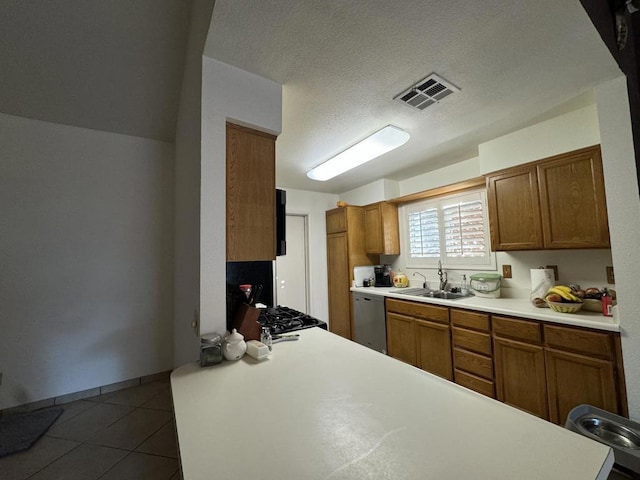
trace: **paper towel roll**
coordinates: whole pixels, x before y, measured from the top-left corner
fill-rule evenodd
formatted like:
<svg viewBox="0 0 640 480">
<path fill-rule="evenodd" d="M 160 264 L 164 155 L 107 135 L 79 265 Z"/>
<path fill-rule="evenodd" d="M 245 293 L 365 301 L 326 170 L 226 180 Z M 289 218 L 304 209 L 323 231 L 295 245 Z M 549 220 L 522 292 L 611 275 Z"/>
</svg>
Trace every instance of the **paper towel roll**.
<svg viewBox="0 0 640 480">
<path fill-rule="evenodd" d="M 554 276 L 554 271 L 551 269 L 538 269 L 530 269 L 531 287 L 532 298 L 538 297 L 543 298 L 549 288 L 553 287 L 555 285 Z"/>
</svg>

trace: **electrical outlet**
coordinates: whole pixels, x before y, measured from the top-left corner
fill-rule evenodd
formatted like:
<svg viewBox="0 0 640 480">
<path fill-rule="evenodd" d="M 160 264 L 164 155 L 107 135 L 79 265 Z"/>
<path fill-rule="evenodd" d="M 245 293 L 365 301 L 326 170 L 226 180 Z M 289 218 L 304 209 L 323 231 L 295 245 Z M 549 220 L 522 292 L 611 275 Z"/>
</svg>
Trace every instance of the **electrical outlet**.
<svg viewBox="0 0 640 480">
<path fill-rule="evenodd" d="M 503 271 L 502 275 L 504 279 L 505 278 L 512 278 L 512 270 L 511 265 L 503 265 L 502 269 Z"/>
<path fill-rule="evenodd" d="M 544 268 L 551 269 L 554 271 L 554 279 L 555 281 L 559 281 L 558 266 L 556 265 L 546 265 L 546 267 Z"/>
<path fill-rule="evenodd" d="M 612 266 L 607 266 L 606 269 L 606 273 L 607 283 L 610 284 L 615 284 L 615 281 L 614 270 Z"/>
</svg>

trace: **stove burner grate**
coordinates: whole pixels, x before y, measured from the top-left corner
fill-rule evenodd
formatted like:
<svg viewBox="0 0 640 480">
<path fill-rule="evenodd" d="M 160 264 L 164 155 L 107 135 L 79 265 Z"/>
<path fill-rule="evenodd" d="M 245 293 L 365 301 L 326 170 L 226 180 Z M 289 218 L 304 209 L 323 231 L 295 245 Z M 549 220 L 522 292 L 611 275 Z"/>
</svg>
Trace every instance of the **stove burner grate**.
<svg viewBox="0 0 640 480">
<path fill-rule="evenodd" d="M 262 326 L 269 328 L 271 334 L 278 334 L 319 326 L 326 329 L 326 323 L 314 318 L 309 315 L 287 307 L 277 306 L 262 311 L 258 320 Z"/>
</svg>

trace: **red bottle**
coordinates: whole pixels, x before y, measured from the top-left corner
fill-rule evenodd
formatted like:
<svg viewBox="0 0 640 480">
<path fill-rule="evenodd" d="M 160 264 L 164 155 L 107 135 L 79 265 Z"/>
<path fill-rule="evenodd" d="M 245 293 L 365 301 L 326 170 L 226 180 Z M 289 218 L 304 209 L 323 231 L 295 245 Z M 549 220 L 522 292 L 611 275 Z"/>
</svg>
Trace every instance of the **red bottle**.
<svg viewBox="0 0 640 480">
<path fill-rule="evenodd" d="M 611 295 L 605 287 L 601 296 L 601 300 L 603 313 L 604 316 L 612 316 L 612 297 Z"/>
</svg>

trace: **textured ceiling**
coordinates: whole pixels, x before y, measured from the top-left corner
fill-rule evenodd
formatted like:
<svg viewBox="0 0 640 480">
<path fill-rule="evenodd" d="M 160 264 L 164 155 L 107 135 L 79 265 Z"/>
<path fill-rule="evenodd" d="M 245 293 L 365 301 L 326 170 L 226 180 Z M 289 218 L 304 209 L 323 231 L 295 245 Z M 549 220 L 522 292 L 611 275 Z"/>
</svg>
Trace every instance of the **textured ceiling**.
<svg viewBox="0 0 640 480">
<path fill-rule="evenodd" d="M 414 0 L 280 0 L 272 3 L 261 0 L 217 0 L 204 54 L 283 84 L 283 130 L 277 141 L 277 183 L 285 187 L 339 193 L 381 178 L 401 179 L 476 156 L 478 144 L 541 119 L 550 110 L 556 113 L 592 102 L 591 87 L 621 74 L 577 0 L 465 0 L 436 1 Z M 335 179 L 321 183 L 307 179 L 304 172 L 390 122 L 410 132 L 411 140 L 403 147 Z M 396 95 L 434 71 L 462 90 L 424 111 L 413 110 L 393 100 Z"/>
<path fill-rule="evenodd" d="M 173 142 L 192 0 L 0 0 L 0 112 L 46 121 Z"/>
</svg>

